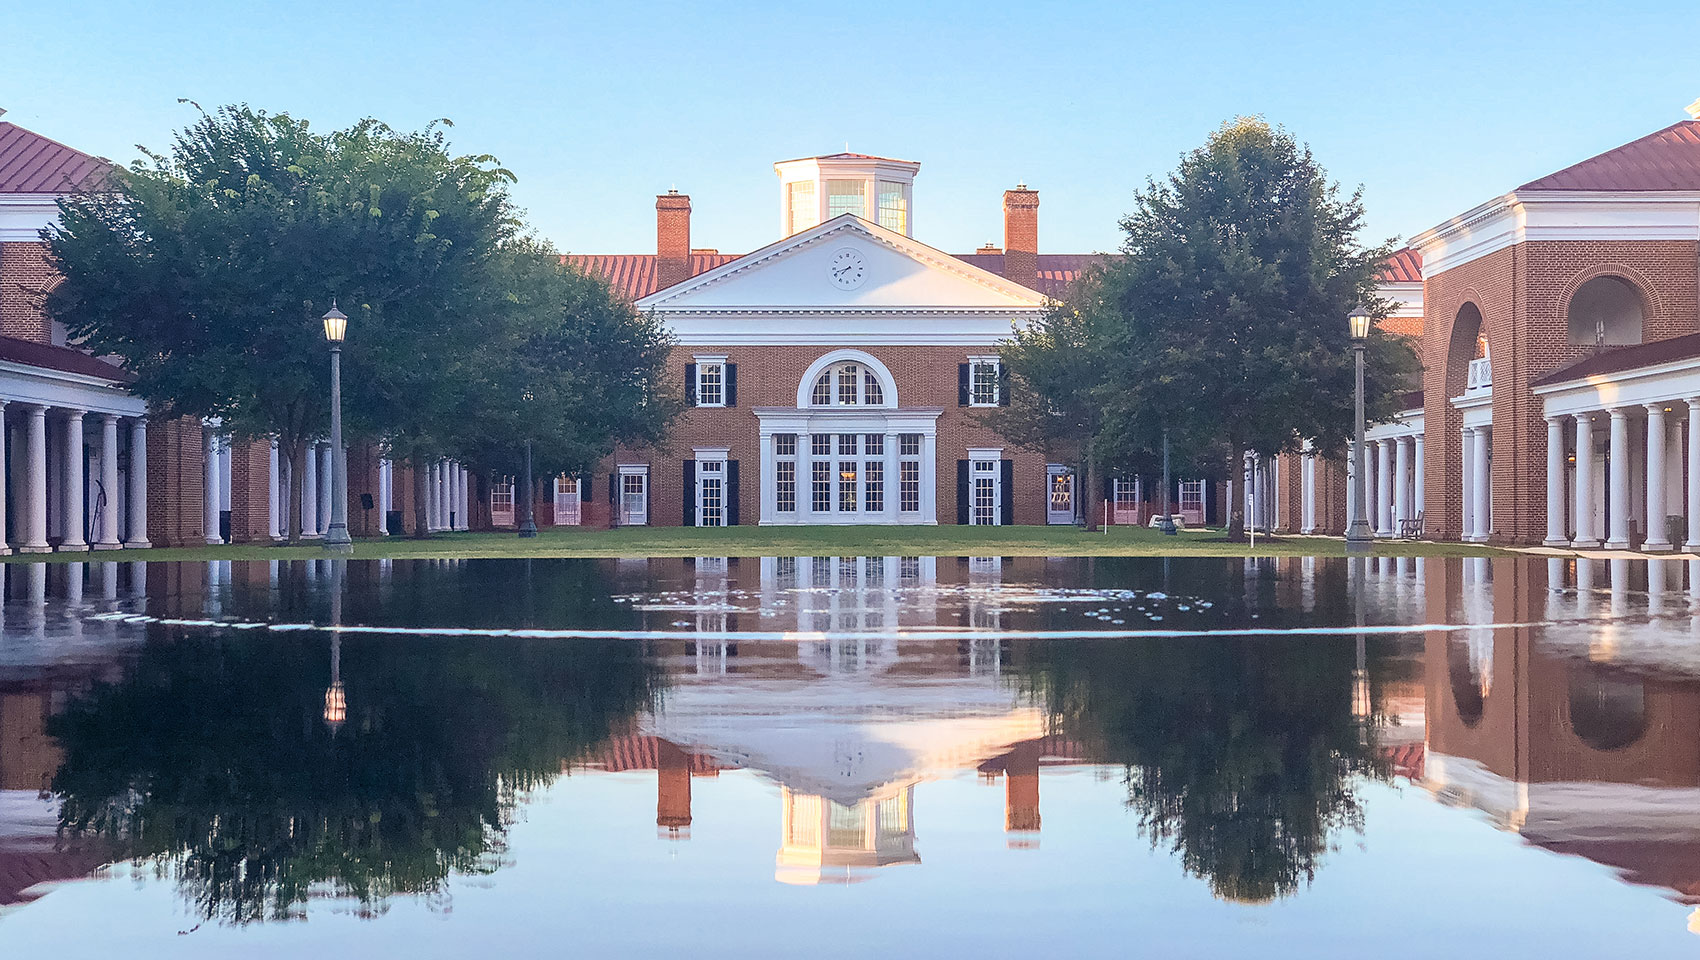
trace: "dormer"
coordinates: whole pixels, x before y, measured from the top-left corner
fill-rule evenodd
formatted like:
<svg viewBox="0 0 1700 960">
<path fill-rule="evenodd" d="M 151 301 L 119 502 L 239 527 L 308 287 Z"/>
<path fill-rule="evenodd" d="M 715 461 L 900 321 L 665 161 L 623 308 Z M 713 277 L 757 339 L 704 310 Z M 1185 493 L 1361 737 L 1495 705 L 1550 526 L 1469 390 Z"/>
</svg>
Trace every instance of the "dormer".
<svg viewBox="0 0 1700 960">
<path fill-rule="evenodd" d="M 781 186 L 781 236 L 788 237 L 847 212 L 912 238 L 912 185 L 919 163 L 854 153 L 837 154 L 783 161 L 773 164 Z"/>
</svg>

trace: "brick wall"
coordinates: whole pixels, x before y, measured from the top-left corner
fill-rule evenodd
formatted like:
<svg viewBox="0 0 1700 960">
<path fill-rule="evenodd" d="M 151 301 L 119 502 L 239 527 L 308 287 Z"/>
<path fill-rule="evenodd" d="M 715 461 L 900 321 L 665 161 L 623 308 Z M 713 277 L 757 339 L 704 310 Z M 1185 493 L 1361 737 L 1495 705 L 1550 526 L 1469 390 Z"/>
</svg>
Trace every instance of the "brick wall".
<svg viewBox="0 0 1700 960">
<path fill-rule="evenodd" d="M 1004 192 L 1004 278 L 1033 288 L 1037 282 L 1038 220 L 1039 195 L 1037 191 L 1021 187 Z"/>
<path fill-rule="evenodd" d="M 231 538 L 233 542 L 270 543 L 270 442 L 262 440 L 233 440 L 231 451 Z"/>
<path fill-rule="evenodd" d="M 201 424 L 194 418 L 181 418 L 176 420 L 149 422 L 147 439 L 148 535 L 154 546 L 205 545 L 204 521 L 203 442 Z"/>
<path fill-rule="evenodd" d="M 682 464 L 696 447 L 726 447 L 728 459 L 740 460 L 740 523 L 759 523 L 761 483 L 759 425 L 753 407 L 796 407 L 798 386 L 809 365 L 835 348 L 819 346 L 693 347 L 676 349 L 667 374 L 681 384 L 694 354 L 724 355 L 738 367 L 738 407 L 687 409 L 662 451 L 621 449 L 594 472 L 592 504 L 600 504 L 596 522 L 606 522 L 609 474 L 616 463 L 650 464 L 652 525 L 681 525 L 685 499 Z M 940 407 L 943 411 L 937 422 L 936 498 L 938 523 L 946 525 L 956 523 L 956 462 L 972 447 L 1001 447 L 1013 465 L 1014 523 L 1036 525 L 1046 523 L 1045 455 L 1017 448 L 979 420 L 983 410 L 958 406 L 958 365 L 987 351 L 983 348 L 871 346 L 863 349 L 888 367 L 896 383 L 901 407 Z M 807 496 L 807 479 L 799 477 L 799 497 Z M 888 478 L 888 496 L 895 496 L 895 478 Z M 589 526 L 593 515 L 587 508 L 585 522 Z"/>
<path fill-rule="evenodd" d="M 47 259 L 46 244 L 38 242 L 0 242 L 0 335 L 44 343 L 51 343 L 51 326 L 42 310 L 42 299 L 48 286 L 58 276 Z"/>
<path fill-rule="evenodd" d="M 1454 329 L 1466 304 L 1477 307 L 1488 342 L 1494 378 L 1492 456 L 1493 541 L 1534 544 L 1545 538 L 1546 436 L 1542 405 L 1528 386 L 1535 380 L 1587 355 L 1593 347 L 1568 343 L 1568 305 L 1571 294 L 1585 281 L 1601 274 L 1622 277 L 1642 292 L 1645 307 L 1644 340 L 1664 339 L 1700 330 L 1700 291 L 1697 287 L 1700 246 L 1692 241 L 1533 241 L 1510 247 L 1430 277 L 1424 284 L 1426 323 L 1423 347 L 1425 366 L 1425 525 L 1431 537 L 1454 539 L 1462 534 L 1461 416 L 1448 401 L 1464 392 L 1467 365 L 1474 353 L 1468 331 Z"/>
<path fill-rule="evenodd" d="M 676 193 L 661 194 L 656 199 L 657 221 L 657 254 L 656 269 L 659 288 L 666 288 L 691 276 L 690 241 L 691 202 L 689 196 Z"/>
</svg>

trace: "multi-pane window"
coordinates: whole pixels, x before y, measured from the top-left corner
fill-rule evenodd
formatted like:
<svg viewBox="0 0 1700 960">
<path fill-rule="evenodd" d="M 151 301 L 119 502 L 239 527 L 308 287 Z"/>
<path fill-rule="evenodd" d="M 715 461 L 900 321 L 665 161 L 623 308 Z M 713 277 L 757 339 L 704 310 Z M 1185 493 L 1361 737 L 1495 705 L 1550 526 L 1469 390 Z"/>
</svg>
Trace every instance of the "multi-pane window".
<svg viewBox="0 0 1700 960">
<path fill-rule="evenodd" d="M 704 460 L 698 462 L 697 469 L 699 526 L 725 526 L 724 501 L 724 460 Z"/>
<path fill-rule="evenodd" d="M 620 520 L 623 525 L 641 525 L 647 523 L 647 473 L 639 472 L 621 472 L 620 477 L 621 502 L 620 504 L 621 516 Z"/>
<path fill-rule="evenodd" d="M 857 405 L 859 398 L 858 392 L 860 368 L 854 364 L 846 364 L 838 372 L 838 405 Z"/>
<path fill-rule="evenodd" d="M 883 456 L 885 451 L 884 442 L 884 435 L 871 433 L 863 436 L 863 454 L 870 456 Z"/>
<path fill-rule="evenodd" d="M 973 492 L 973 523 L 977 525 L 994 525 L 997 520 L 996 477 L 982 476 L 975 477 Z"/>
<path fill-rule="evenodd" d="M 832 452 L 832 444 L 833 436 L 829 434 L 818 434 L 811 434 L 811 454 L 816 457 L 830 456 Z"/>
<path fill-rule="evenodd" d="M 907 211 L 908 207 L 904 186 L 901 182 L 879 181 L 877 189 L 878 221 L 879 225 L 899 233 L 907 233 Z"/>
<path fill-rule="evenodd" d="M 837 447 L 839 455 L 854 455 L 857 451 L 857 435 L 853 434 L 839 434 L 837 437 Z"/>
<path fill-rule="evenodd" d="M 866 193 L 866 182 L 861 180 L 829 180 L 825 182 L 827 187 L 828 219 L 848 213 L 867 218 Z"/>
<path fill-rule="evenodd" d="M 774 446 L 776 486 L 775 495 L 775 508 L 777 512 L 791 513 L 796 511 L 797 453 L 797 435 L 789 434 L 774 434 L 773 441 Z"/>
<path fill-rule="evenodd" d="M 820 513 L 830 512 L 833 505 L 833 492 L 832 465 L 830 461 L 818 460 L 812 462 L 812 496 L 811 503 L 813 511 Z"/>
<path fill-rule="evenodd" d="M 854 512 L 857 508 L 857 482 L 858 478 L 857 461 L 849 460 L 839 462 L 839 480 L 840 484 L 839 511 Z M 850 435 L 854 447 L 854 435 Z"/>
<path fill-rule="evenodd" d="M 884 508 L 885 463 L 881 460 L 866 460 L 864 464 L 864 511 L 872 513 L 882 512 Z M 873 455 L 871 450 L 868 455 Z"/>
<path fill-rule="evenodd" d="M 725 366 L 723 362 L 699 362 L 697 368 L 696 397 L 698 406 L 725 406 Z"/>
<path fill-rule="evenodd" d="M 884 405 L 886 401 L 882 384 L 875 372 L 856 362 L 842 362 L 828 367 L 818 375 L 811 392 L 811 404 L 817 406 L 851 406 Z"/>
<path fill-rule="evenodd" d="M 899 512 L 912 513 L 921 511 L 921 468 L 922 434 L 905 433 L 898 436 L 899 470 Z"/>
<path fill-rule="evenodd" d="M 975 406 L 997 406 L 1000 401 L 999 376 L 999 360 L 985 358 L 970 361 L 970 405 Z"/>
<path fill-rule="evenodd" d="M 790 223 L 789 233 L 794 234 L 818 224 L 819 213 L 815 182 L 811 180 L 793 182 L 789 185 Z"/>
</svg>

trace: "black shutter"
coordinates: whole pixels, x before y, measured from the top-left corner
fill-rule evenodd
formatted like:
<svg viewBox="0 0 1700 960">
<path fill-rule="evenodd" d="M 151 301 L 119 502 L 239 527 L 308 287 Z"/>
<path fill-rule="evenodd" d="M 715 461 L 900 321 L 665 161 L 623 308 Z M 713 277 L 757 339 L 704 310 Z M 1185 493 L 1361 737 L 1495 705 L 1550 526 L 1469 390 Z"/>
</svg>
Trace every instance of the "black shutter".
<svg viewBox="0 0 1700 960">
<path fill-rule="evenodd" d="M 1000 524 L 1005 525 L 1014 525 L 1014 502 L 1013 459 L 1004 459 L 1000 461 L 1001 510 Z"/>
<path fill-rule="evenodd" d="M 724 367 L 725 384 L 724 388 L 725 404 L 728 408 L 737 406 L 737 363 L 727 363 Z"/>
<path fill-rule="evenodd" d="M 1009 386 L 1010 380 L 1007 367 L 1000 363 L 997 370 L 998 406 L 1009 406 L 1010 400 L 1010 391 Z"/>
<path fill-rule="evenodd" d="M 609 474 L 608 492 L 609 512 L 608 522 L 610 529 L 618 527 L 620 518 L 617 495 L 619 479 L 617 468 Z"/>
<path fill-rule="evenodd" d="M 653 478 L 646 474 L 644 487 L 645 499 L 645 523 L 651 525 L 655 523 L 654 515 L 652 507 L 652 496 L 654 484 L 652 481 Z"/>
<path fill-rule="evenodd" d="M 958 393 L 958 406 L 968 406 L 970 401 L 970 364 L 962 362 L 959 366 Z"/>
<path fill-rule="evenodd" d="M 964 525 L 969 523 L 970 516 L 969 511 L 970 498 L 969 483 L 969 460 L 963 459 L 957 461 L 957 524 Z"/>
<path fill-rule="evenodd" d="M 697 364 L 693 363 L 685 365 L 685 394 L 687 406 L 695 406 L 697 402 Z"/>
<path fill-rule="evenodd" d="M 1114 497 L 1114 477 L 1105 477 L 1102 484 L 1102 499 L 1113 503 Z"/>
<path fill-rule="evenodd" d="M 740 485 L 739 460 L 727 460 L 726 467 L 727 475 L 726 479 L 725 508 L 726 524 L 730 526 L 740 525 Z"/>
<path fill-rule="evenodd" d="M 684 460 L 683 465 L 683 507 L 682 526 L 697 526 L 696 509 L 696 491 L 695 487 L 696 473 L 696 464 L 694 460 Z"/>
<path fill-rule="evenodd" d="M 579 489 L 581 502 L 590 502 L 592 499 L 592 489 L 591 476 L 589 473 L 579 474 Z"/>
</svg>

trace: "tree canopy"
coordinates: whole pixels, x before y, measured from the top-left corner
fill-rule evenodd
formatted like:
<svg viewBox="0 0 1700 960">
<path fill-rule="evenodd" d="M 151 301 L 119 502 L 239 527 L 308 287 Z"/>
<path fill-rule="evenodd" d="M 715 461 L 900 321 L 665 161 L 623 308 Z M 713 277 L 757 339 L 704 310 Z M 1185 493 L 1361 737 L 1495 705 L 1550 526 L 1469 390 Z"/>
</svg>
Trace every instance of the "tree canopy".
<svg viewBox="0 0 1700 960">
<path fill-rule="evenodd" d="M 1017 385 L 1034 393 L 1023 434 L 1048 437 L 1046 418 L 1065 418 L 1085 437 L 1091 457 L 1106 465 L 1149 469 L 1167 430 L 1178 462 L 1207 475 L 1226 476 L 1237 490 L 1240 455 L 1248 450 L 1265 456 L 1296 450 L 1305 439 L 1325 453 L 1340 453 L 1353 427 L 1353 354 L 1346 318 L 1359 307 L 1380 319 L 1390 307 L 1376 293 L 1377 279 L 1391 246 L 1364 244 L 1361 194 L 1343 194 L 1304 146 L 1285 130 L 1255 118 L 1240 118 L 1223 125 L 1164 180 L 1149 182 L 1120 226 L 1126 235 L 1119 256 L 1107 257 L 1034 331 L 1011 339 L 1004 354 Z M 1403 340 L 1374 329 L 1366 353 L 1367 410 L 1371 420 L 1390 417 L 1419 367 L 1414 352 Z M 1238 492 L 1229 495 L 1232 526 L 1241 524 Z"/>
</svg>

